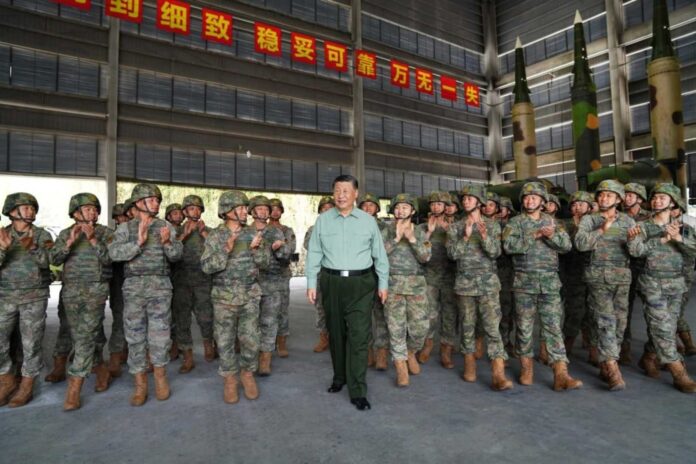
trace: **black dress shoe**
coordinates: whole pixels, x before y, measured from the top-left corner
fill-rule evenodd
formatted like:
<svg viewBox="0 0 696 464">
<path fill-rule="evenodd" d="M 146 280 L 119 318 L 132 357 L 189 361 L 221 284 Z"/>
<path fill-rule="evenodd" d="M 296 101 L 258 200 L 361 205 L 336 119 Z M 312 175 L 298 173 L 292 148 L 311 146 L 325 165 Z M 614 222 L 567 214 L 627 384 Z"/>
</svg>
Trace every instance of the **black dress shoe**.
<svg viewBox="0 0 696 464">
<path fill-rule="evenodd" d="M 344 385 L 345 384 L 332 383 L 332 384 L 328 389 L 327 391 L 330 393 L 336 393 L 341 391 Z"/>
<path fill-rule="evenodd" d="M 351 402 L 357 409 L 363 411 L 361 410 L 371 409 L 371 406 L 367 399 L 363 397 L 357 397 L 359 398 L 355 398 L 351 399 Z"/>
</svg>

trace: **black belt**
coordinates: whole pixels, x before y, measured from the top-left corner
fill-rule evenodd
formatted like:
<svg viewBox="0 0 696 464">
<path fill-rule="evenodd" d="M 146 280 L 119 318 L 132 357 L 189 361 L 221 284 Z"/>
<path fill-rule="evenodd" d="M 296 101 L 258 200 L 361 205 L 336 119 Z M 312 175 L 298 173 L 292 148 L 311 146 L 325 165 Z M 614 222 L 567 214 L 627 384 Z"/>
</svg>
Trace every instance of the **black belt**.
<svg viewBox="0 0 696 464">
<path fill-rule="evenodd" d="M 335 275 L 343 277 L 349 277 L 360 276 L 364 275 L 373 271 L 373 267 L 368 268 L 361 270 L 336 270 L 323 267 L 322 268 L 321 272 L 325 272 L 331 275 Z"/>
</svg>

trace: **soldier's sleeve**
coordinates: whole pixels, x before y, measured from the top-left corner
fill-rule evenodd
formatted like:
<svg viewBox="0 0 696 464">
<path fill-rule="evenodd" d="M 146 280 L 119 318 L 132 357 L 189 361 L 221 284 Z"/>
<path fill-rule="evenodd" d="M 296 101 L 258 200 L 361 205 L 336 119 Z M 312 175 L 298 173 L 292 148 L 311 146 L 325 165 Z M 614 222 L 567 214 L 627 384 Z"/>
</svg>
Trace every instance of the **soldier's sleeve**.
<svg viewBox="0 0 696 464">
<path fill-rule="evenodd" d="M 639 257 L 641 256 L 639 248 L 641 243 L 644 239 L 642 232 L 632 240 L 628 240 L 628 235 L 626 238 L 626 245 L 629 255 L 633 257 Z M 626 216 L 627 221 L 626 230 L 628 234 L 628 230 L 636 226 L 636 222 L 630 217 Z"/>
<path fill-rule="evenodd" d="M 308 250 L 309 246 L 309 240 L 310 240 L 313 229 L 313 226 L 310 226 L 306 232 L 304 238 L 303 248 L 306 250 Z"/>
<path fill-rule="evenodd" d="M 568 233 L 563 225 L 557 223 L 555 233 L 549 238 L 544 237 L 543 239 L 547 245 L 555 251 L 562 254 L 569 252 L 572 248 L 572 242 Z"/>
<path fill-rule="evenodd" d="M 287 246 L 289 250 L 288 255 L 289 256 L 296 252 L 297 246 L 297 239 L 294 231 L 292 228 L 288 227 L 285 232 L 285 238 Z"/>
<path fill-rule="evenodd" d="M 168 261 L 173 262 L 177 262 L 182 258 L 183 254 L 183 243 L 178 239 L 176 229 L 175 227 L 168 223 L 167 222 L 166 227 L 168 227 L 170 231 L 170 243 L 163 246 L 164 251 Z"/>
<path fill-rule="evenodd" d="M 387 226 L 380 231 L 380 233 L 387 256 L 393 252 L 397 244 L 391 239 L 390 234 L 390 230 Z"/>
<path fill-rule="evenodd" d="M 638 258 L 647 256 L 659 241 L 659 237 L 654 235 L 655 228 L 650 227 L 650 224 L 644 224 L 641 228 L 641 233 L 632 240 L 628 241 L 629 249 L 629 254 L 633 257 Z"/>
<path fill-rule="evenodd" d="M 268 268 L 271 262 L 273 251 L 269 242 L 264 238 L 258 248 L 251 251 L 253 261 L 259 269 L 263 270 Z"/>
<path fill-rule="evenodd" d="M 112 243 L 108 245 L 108 250 L 111 260 L 115 262 L 130 261 L 139 254 L 141 250 L 136 241 L 129 241 L 128 223 L 123 223 L 118 226 L 114 235 Z"/>
<path fill-rule="evenodd" d="M 53 248 L 49 252 L 51 264 L 58 266 L 64 263 L 67 259 L 70 254 L 71 249 L 67 247 L 66 243 L 70 233 L 73 227 L 70 227 L 61 231 L 58 236 L 56 240 Z"/>
<path fill-rule="evenodd" d="M 102 266 L 108 266 L 112 264 L 112 261 L 109 255 L 108 248 L 108 244 L 113 241 L 113 230 L 107 227 L 103 227 L 102 230 L 101 235 L 97 237 L 97 243 L 94 248 L 95 248 L 99 261 Z"/>
<path fill-rule="evenodd" d="M 586 215 L 581 220 L 578 226 L 578 229 L 575 235 L 575 246 L 578 251 L 583 252 L 590 251 L 595 249 L 598 241 L 602 234 L 600 228 L 596 228 L 592 216 Z"/>
<path fill-rule="evenodd" d="M 504 251 L 509 255 L 516 254 L 525 254 L 535 241 L 534 235 L 525 231 L 518 220 L 513 220 L 508 222 L 503 232 L 502 242 Z"/>
<path fill-rule="evenodd" d="M 487 235 L 486 239 L 482 242 L 483 250 L 490 258 L 495 259 L 500 255 L 502 251 L 501 244 L 501 233 L 500 226 L 497 221 L 492 221 L 487 227 Z"/>
<path fill-rule="evenodd" d="M 677 248 L 685 255 L 692 258 L 696 256 L 696 233 L 692 227 L 684 223 L 682 233 L 682 242 L 676 242 Z"/>
<path fill-rule="evenodd" d="M 430 261 L 432 254 L 432 246 L 430 242 L 426 239 L 425 234 L 420 228 L 416 228 L 415 231 L 416 242 L 411 244 L 410 245 L 413 251 L 418 262 L 424 264 Z"/>
<path fill-rule="evenodd" d="M 201 268 L 204 273 L 209 274 L 214 274 L 223 271 L 227 267 L 228 256 L 224 249 L 225 244 L 220 233 L 214 230 L 209 235 L 204 244 L 204 250 L 201 259 Z"/>
<path fill-rule="evenodd" d="M 48 269 L 50 264 L 49 252 L 54 247 L 54 243 L 50 235 L 47 231 L 40 229 L 34 238 L 36 246 L 36 248 L 29 251 L 29 253 L 37 264 L 40 269 Z"/>
<path fill-rule="evenodd" d="M 447 238 L 446 247 L 449 258 L 456 261 L 462 257 L 466 251 L 466 244 L 460 245 L 460 242 L 463 242 L 460 229 L 458 224 L 452 224 L 448 227 L 447 232 Z"/>
<path fill-rule="evenodd" d="M 272 251 L 273 255 L 280 260 L 287 260 L 295 249 L 294 232 L 292 235 L 293 240 L 292 249 L 287 237 L 282 230 L 274 228 L 275 232 L 274 233 L 273 241 L 279 240 L 284 243 L 276 250 Z"/>
</svg>

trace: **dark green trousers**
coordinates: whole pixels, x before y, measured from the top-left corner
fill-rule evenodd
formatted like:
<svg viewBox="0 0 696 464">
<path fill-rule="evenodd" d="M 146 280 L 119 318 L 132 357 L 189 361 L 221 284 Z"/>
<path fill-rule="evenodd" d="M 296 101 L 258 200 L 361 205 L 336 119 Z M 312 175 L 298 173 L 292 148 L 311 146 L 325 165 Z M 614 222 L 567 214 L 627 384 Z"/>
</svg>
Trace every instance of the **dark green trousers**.
<svg viewBox="0 0 696 464">
<path fill-rule="evenodd" d="M 320 286 L 329 334 L 331 355 L 334 373 L 333 382 L 339 384 L 346 384 L 351 398 L 366 397 L 367 391 L 366 381 L 368 341 L 371 330 L 371 313 L 376 294 L 376 275 L 372 272 L 360 276 L 344 277 L 333 275 L 323 272 L 320 278 Z"/>
</svg>

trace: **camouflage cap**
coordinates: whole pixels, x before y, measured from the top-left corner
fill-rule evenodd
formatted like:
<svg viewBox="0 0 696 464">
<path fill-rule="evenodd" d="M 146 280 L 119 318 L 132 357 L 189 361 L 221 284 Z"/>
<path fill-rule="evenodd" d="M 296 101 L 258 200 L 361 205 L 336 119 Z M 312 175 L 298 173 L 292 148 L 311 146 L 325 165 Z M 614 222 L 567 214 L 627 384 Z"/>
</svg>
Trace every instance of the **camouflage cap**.
<svg viewBox="0 0 696 464">
<path fill-rule="evenodd" d="M 325 196 L 320 199 L 317 210 L 318 213 L 321 213 L 322 207 L 328 204 L 330 204 L 335 207 L 335 202 L 332 196 Z"/>
<path fill-rule="evenodd" d="M 250 198 L 248 202 L 248 207 L 247 209 L 250 214 L 256 206 L 267 206 L 270 212 L 271 205 L 271 201 L 265 196 L 261 195 L 257 195 Z"/>
<path fill-rule="evenodd" d="M 162 201 L 162 195 L 160 190 L 158 186 L 154 184 L 146 183 L 141 183 L 134 186 L 130 199 L 133 203 L 146 198 L 155 197 Z"/>
<path fill-rule="evenodd" d="M 627 193 L 631 192 L 641 197 L 644 201 L 648 200 L 646 188 L 642 184 L 638 183 L 628 183 L 624 185 L 624 191 Z"/>
<path fill-rule="evenodd" d="M 486 201 L 493 201 L 499 205 L 500 205 L 500 197 L 497 193 L 490 191 L 486 191 Z"/>
<path fill-rule="evenodd" d="M 687 206 L 682 197 L 679 187 L 671 183 L 657 183 L 650 193 L 650 198 L 657 193 L 665 194 L 670 196 L 674 202 L 683 212 L 687 212 L 688 210 Z"/>
<path fill-rule="evenodd" d="M 127 211 L 124 204 L 122 203 L 116 203 L 112 208 L 111 214 L 111 218 L 114 219 L 118 216 L 126 215 Z"/>
<path fill-rule="evenodd" d="M 203 213 L 205 210 L 204 202 L 200 196 L 191 194 L 186 196 L 183 200 L 182 205 L 182 209 L 185 209 L 190 206 L 196 206 L 200 208 Z"/>
<path fill-rule="evenodd" d="M 545 202 L 549 200 L 548 194 L 545 185 L 540 182 L 534 181 L 525 183 L 522 188 L 519 195 L 519 201 L 522 202 L 523 198 L 528 195 L 537 195 L 541 197 Z"/>
<path fill-rule="evenodd" d="M 575 192 L 570 196 L 569 204 L 573 205 L 572 204 L 576 202 L 586 202 L 591 208 L 593 201 L 594 203 L 594 198 L 592 194 L 585 191 L 579 190 Z"/>
<path fill-rule="evenodd" d="M 441 202 L 446 203 L 451 200 L 449 193 L 441 191 L 434 191 L 429 194 L 428 199 L 428 203 Z"/>
<path fill-rule="evenodd" d="M 500 204 L 499 202 L 500 207 L 504 207 L 508 209 L 511 213 L 515 213 L 516 211 L 510 198 L 505 196 L 501 196 L 500 199 Z"/>
<path fill-rule="evenodd" d="M 450 200 L 447 204 L 451 206 L 453 205 L 457 207 L 458 211 L 462 209 L 461 202 L 459 198 L 456 194 L 449 194 L 450 196 Z"/>
<path fill-rule="evenodd" d="M 406 193 L 401 193 L 392 198 L 390 205 L 390 213 L 393 214 L 396 205 L 401 203 L 405 203 L 410 205 L 417 214 L 418 210 L 418 202 L 417 198 L 413 195 Z"/>
<path fill-rule="evenodd" d="M 96 207 L 99 214 L 101 214 L 101 207 L 99 199 L 94 194 L 86 192 L 82 192 L 72 196 L 69 202 L 69 209 L 68 213 L 69 217 L 72 217 L 75 211 L 81 207 L 90 205 Z"/>
<path fill-rule="evenodd" d="M 129 198 L 125 200 L 123 204 L 124 205 L 124 209 L 126 213 L 134 206 L 133 201 Z"/>
<path fill-rule="evenodd" d="M 549 193 L 547 202 L 551 202 L 556 204 L 559 210 L 562 206 L 559 199 L 556 195 L 552 194 Z"/>
<path fill-rule="evenodd" d="M 468 196 L 472 196 L 477 198 L 483 206 L 487 200 L 487 194 L 485 186 L 478 184 L 469 184 L 464 186 L 460 192 L 460 197 Z"/>
<path fill-rule="evenodd" d="M 16 192 L 8 195 L 5 200 L 3 205 L 2 214 L 8 217 L 10 212 L 19 206 L 26 205 L 32 205 L 38 214 L 39 206 L 38 202 L 34 196 L 28 193 L 24 192 Z"/>
<path fill-rule="evenodd" d="M 276 207 L 280 208 L 282 213 L 284 213 L 284 206 L 282 202 L 279 198 L 273 198 L 269 200 L 270 202 L 270 208 Z"/>
<path fill-rule="evenodd" d="M 182 211 L 182 205 L 178 203 L 172 203 L 167 206 L 165 212 L 165 218 L 167 218 L 171 212 L 175 211 L 177 210 Z"/>
<path fill-rule="evenodd" d="M 608 179 L 600 182 L 595 191 L 595 199 L 599 193 L 603 191 L 607 191 L 612 192 L 617 194 L 622 201 L 624 200 L 625 196 L 625 190 L 623 185 L 618 181 L 612 179 Z"/>
<path fill-rule="evenodd" d="M 222 220 L 228 212 L 239 206 L 249 206 L 249 199 L 243 192 L 235 190 L 230 190 L 222 193 L 218 201 L 218 218 L 219 216 Z"/>
<path fill-rule="evenodd" d="M 371 193 L 365 193 L 361 195 L 360 195 L 358 199 L 358 208 L 361 208 L 364 203 L 367 202 L 371 202 L 377 205 L 377 210 L 378 214 L 381 210 L 381 207 L 379 202 L 379 198 L 375 195 Z"/>
</svg>

